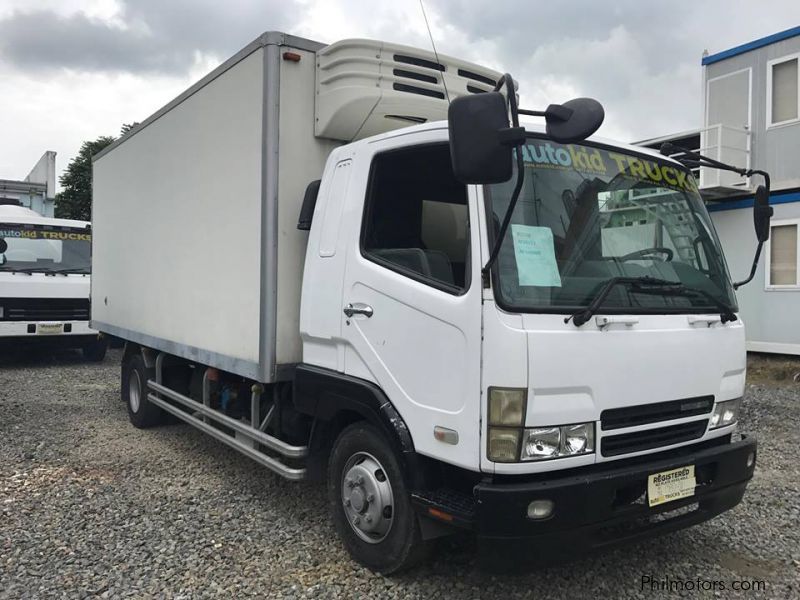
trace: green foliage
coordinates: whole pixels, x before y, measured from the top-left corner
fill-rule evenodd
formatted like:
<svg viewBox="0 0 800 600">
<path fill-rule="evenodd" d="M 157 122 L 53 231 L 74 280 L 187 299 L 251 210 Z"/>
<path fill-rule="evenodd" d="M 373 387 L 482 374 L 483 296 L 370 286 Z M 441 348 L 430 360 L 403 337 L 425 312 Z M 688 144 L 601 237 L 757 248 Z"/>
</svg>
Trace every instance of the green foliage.
<svg viewBox="0 0 800 600">
<path fill-rule="evenodd" d="M 93 141 L 87 141 L 82 144 L 77 156 L 72 159 L 64 172 L 59 179 L 63 190 L 56 195 L 55 216 L 59 218 L 66 218 L 89 221 L 91 217 L 92 187 L 92 166 L 91 157 L 116 140 L 113 136 L 102 136 Z M 126 134 L 139 123 L 123 124 L 121 131 L 121 136 Z"/>
<path fill-rule="evenodd" d="M 91 157 L 113 142 L 115 138 L 111 136 L 102 136 L 93 141 L 87 141 L 82 144 L 77 156 L 73 158 L 59 179 L 63 190 L 56 195 L 55 216 L 59 218 L 68 218 L 88 221 L 91 217 L 91 206 L 92 192 L 91 188 L 92 174 L 92 168 Z"/>
</svg>

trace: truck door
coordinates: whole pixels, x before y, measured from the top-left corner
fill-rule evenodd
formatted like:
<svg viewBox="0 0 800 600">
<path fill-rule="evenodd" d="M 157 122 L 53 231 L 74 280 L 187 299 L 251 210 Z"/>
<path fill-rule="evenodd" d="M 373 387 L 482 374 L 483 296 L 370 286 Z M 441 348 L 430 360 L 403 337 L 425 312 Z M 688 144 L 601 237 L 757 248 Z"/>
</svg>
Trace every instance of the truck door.
<svg viewBox="0 0 800 600">
<path fill-rule="evenodd" d="M 350 236 L 341 316 L 346 373 L 378 383 L 408 425 L 417 451 L 462 466 L 477 469 L 480 428 L 480 391 L 481 297 L 477 202 L 471 190 L 456 181 L 451 170 L 449 148 L 440 131 L 423 134 L 432 138 L 430 143 L 398 147 L 398 141 L 410 136 L 385 140 L 367 146 L 369 154 L 353 175 L 361 185 L 352 185 L 350 189 L 366 189 L 366 197 L 350 193 L 345 217 L 352 225 L 355 233 Z M 436 427 L 450 431 L 443 442 L 433 435 Z"/>
</svg>

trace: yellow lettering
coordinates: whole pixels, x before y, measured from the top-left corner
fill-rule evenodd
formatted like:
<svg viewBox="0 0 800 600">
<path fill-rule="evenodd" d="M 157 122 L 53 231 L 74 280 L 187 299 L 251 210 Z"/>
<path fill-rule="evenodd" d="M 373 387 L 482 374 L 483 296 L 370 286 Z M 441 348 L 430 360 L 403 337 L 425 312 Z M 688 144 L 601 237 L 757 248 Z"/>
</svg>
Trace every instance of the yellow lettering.
<svg viewBox="0 0 800 600">
<path fill-rule="evenodd" d="M 654 164 L 648 161 L 643 161 L 647 175 L 652 181 L 656 182 L 660 182 L 662 179 L 662 175 L 657 165 Z"/>
<path fill-rule="evenodd" d="M 625 161 L 626 157 L 622 155 L 614 153 L 609 152 L 608 155 L 611 159 L 615 161 L 617 168 L 618 172 L 625 172 Z"/>
<path fill-rule="evenodd" d="M 668 166 L 662 166 L 661 171 L 664 181 L 668 184 L 673 186 L 677 186 L 677 181 L 674 177 L 670 179 L 671 175 L 669 174 L 674 173 L 674 169 Z"/>
<path fill-rule="evenodd" d="M 606 168 L 599 150 L 595 149 L 589 156 L 589 163 L 594 171 L 604 173 L 606 170 Z"/>
<path fill-rule="evenodd" d="M 644 166 L 640 160 L 635 158 L 630 157 L 628 158 L 630 173 L 632 175 L 634 175 L 642 179 L 646 179 L 646 175 L 644 170 Z"/>
</svg>

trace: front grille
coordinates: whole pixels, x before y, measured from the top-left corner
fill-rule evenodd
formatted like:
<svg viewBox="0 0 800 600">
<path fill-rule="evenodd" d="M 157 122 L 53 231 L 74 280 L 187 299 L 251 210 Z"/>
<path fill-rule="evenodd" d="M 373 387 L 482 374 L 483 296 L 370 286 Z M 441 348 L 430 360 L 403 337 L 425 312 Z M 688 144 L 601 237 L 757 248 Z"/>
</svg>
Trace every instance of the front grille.
<svg viewBox="0 0 800 600">
<path fill-rule="evenodd" d="M 5 298 L 0 300 L 0 320 L 5 321 L 85 321 L 90 319 L 90 303 L 88 299 L 39 298 Z"/>
<path fill-rule="evenodd" d="M 712 411 L 715 397 L 710 395 L 679 400 L 604 410 L 601 414 L 601 430 L 609 430 L 630 427 L 706 414 Z"/>
<path fill-rule="evenodd" d="M 703 437 L 709 420 L 705 420 L 617 435 L 603 437 L 601 443 L 601 452 L 603 456 L 614 456 L 648 450 L 685 442 Z"/>
</svg>

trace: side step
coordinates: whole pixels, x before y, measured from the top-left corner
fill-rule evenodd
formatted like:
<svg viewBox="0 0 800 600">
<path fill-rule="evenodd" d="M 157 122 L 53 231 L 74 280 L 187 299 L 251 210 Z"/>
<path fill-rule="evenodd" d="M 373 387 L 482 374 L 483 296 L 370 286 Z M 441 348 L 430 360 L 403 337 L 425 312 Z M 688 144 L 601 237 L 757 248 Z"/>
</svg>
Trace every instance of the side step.
<svg viewBox="0 0 800 600">
<path fill-rule="evenodd" d="M 148 400 L 162 409 L 235 449 L 281 476 L 290 480 L 301 480 L 305 478 L 306 469 L 289 467 L 277 459 L 260 451 L 255 447 L 222 431 L 203 420 L 167 402 L 156 394 L 160 394 L 222 425 L 233 430 L 255 444 L 260 444 L 288 458 L 304 458 L 308 453 L 308 447 L 291 445 L 244 423 L 236 420 L 152 380 L 147 380 L 147 386 L 153 393 L 147 395 Z"/>
</svg>

